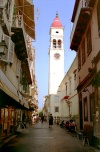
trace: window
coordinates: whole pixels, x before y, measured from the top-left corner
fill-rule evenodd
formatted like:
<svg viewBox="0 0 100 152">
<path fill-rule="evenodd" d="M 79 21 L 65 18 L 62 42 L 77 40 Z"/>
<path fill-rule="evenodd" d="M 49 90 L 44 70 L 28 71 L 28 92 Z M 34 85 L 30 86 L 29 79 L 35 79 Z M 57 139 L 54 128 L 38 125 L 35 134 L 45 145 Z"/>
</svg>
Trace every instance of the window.
<svg viewBox="0 0 100 152">
<path fill-rule="evenodd" d="M 87 101 L 87 97 L 86 97 L 82 100 L 84 100 L 84 121 L 88 121 L 88 106 Z"/>
<path fill-rule="evenodd" d="M 59 112 L 59 107 L 55 107 L 55 112 Z"/>
<path fill-rule="evenodd" d="M 89 26 L 86 36 L 87 42 L 87 55 L 89 55 L 91 53 L 92 49 L 91 34 L 91 30 Z"/>
<path fill-rule="evenodd" d="M 71 94 L 71 76 L 69 79 L 69 94 Z"/>
<path fill-rule="evenodd" d="M 84 64 L 86 59 L 85 56 L 85 41 L 84 39 L 81 46 L 82 54 L 82 64 Z"/>
<path fill-rule="evenodd" d="M 59 33 L 59 31 L 56 31 L 56 33 Z"/>
<path fill-rule="evenodd" d="M 9 19 L 10 13 L 10 0 L 8 0 L 5 6 L 6 10 L 5 8 L 7 19 Z"/>
<path fill-rule="evenodd" d="M 58 103 L 59 101 L 59 96 L 54 96 L 54 102 Z"/>
<path fill-rule="evenodd" d="M 82 69 L 81 68 L 81 59 L 80 48 L 78 51 L 78 70 Z"/>
<path fill-rule="evenodd" d="M 76 88 L 76 72 L 74 75 L 74 85 Z"/>
<path fill-rule="evenodd" d="M 98 25 L 98 31 L 100 35 L 100 1 L 98 1 L 97 8 L 97 13 Z"/>
<path fill-rule="evenodd" d="M 53 39 L 53 48 L 56 48 L 56 39 Z"/>
<path fill-rule="evenodd" d="M 67 94 L 67 83 L 66 85 L 66 96 Z"/>
<path fill-rule="evenodd" d="M 61 48 L 61 40 L 58 40 L 58 48 Z"/>
<path fill-rule="evenodd" d="M 76 71 L 77 73 L 77 69 L 76 68 L 73 72 L 74 76 L 74 89 L 76 89 L 77 85 L 77 76 Z"/>
</svg>

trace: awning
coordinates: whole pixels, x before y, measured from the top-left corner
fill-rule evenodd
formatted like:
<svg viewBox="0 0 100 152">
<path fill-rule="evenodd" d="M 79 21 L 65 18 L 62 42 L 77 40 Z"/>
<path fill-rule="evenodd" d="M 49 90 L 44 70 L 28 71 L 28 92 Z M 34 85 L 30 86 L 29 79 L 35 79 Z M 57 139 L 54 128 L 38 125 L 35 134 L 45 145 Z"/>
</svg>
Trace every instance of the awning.
<svg viewBox="0 0 100 152">
<path fill-rule="evenodd" d="M 17 106 L 25 108 L 29 108 L 27 103 L 26 101 L 26 105 L 24 101 L 23 102 L 24 99 L 20 93 L 19 91 L 18 93 L 18 91 L 15 87 L 9 80 L 1 70 L 0 71 L 0 91 L 2 94 L 4 99 L 5 96 L 4 104 L 6 101 L 6 104 L 10 105 L 14 105 L 15 104 Z M 9 101 L 8 99 L 9 97 Z"/>
<path fill-rule="evenodd" d="M 67 100 L 69 97 L 70 96 L 65 96 L 61 99 L 63 100 L 63 99 Z"/>
<path fill-rule="evenodd" d="M 16 4 L 17 10 L 21 12 L 19 13 L 23 15 L 24 24 L 26 32 L 31 38 L 35 39 L 35 30 L 34 15 L 34 5 L 33 5 L 27 0 L 15 0 Z"/>
<path fill-rule="evenodd" d="M 10 96 L 0 88 L 0 107 L 4 107 L 13 106 L 14 108 L 21 109 L 29 109 L 29 105 L 28 108 L 23 104 L 20 104 L 22 103 L 15 100 L 15 99 Z"/>
<path fill-rule="evenodd" d="M 18 102 L 19 102 L 17 91 L 17 90 L 8 79 L 0 69 L 0 83 L 1 81 L 0 85 L 1 83 L 0 88 L 2 90 L 8 95 Z"/>
</svg>

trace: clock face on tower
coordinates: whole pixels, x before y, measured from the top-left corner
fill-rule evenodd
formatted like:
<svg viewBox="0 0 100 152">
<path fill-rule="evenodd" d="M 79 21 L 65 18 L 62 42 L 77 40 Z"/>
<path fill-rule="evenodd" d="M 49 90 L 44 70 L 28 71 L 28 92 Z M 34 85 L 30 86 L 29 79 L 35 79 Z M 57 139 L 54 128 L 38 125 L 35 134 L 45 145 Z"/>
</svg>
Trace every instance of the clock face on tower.
<svg viewBox="0 0 100 152">
<path fill-rule="evenodd" d="M 60 54 L 59 53 L 55 53 L 54 55 L 54 59 L 58 60 L 59 58 L 60 60 Z"/>
</svg>

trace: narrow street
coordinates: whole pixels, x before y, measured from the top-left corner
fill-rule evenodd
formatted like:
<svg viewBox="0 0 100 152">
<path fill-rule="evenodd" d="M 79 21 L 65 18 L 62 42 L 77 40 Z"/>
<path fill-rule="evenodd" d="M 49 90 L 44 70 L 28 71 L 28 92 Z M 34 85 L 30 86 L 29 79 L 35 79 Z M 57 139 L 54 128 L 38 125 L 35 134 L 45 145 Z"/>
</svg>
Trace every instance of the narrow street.
<svg viewBox="0 0 100 152">
<path fill-rule="evenodd" d="M 94 149 L 91 147 L 87 146 L 83 146 L 81 141 L 80 141 L 74 136 L 70 133 L 66 131 L 67 130 L 61 128 L 55 124 L 54 124 L 52 128 L 49 128 L 48 123 L 49 122 L 43 122 L 43 124 L 40 122 L 38 122 L 38 123 L 34 125 L 30 125 L 26 132 L 19 134 L 12 140 L 1 148 L 0 152 L 6 152 L 4 151 L 11 152 L 94 152 Z"/>
</svg>

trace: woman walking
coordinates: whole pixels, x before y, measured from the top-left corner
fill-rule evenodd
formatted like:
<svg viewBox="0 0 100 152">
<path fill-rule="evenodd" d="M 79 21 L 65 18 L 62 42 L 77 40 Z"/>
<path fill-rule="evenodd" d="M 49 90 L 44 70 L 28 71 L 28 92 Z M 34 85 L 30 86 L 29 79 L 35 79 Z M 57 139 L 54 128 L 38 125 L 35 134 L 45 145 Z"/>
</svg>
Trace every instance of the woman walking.
<svg viewBox="0 0 100 152">
<path fill-rule="evenodd" d="M 49 119 L 49 129 L 51 127 L 52 129 L 53 122 L 53 118 L 52 114 L 50 114 Z"/>
</svg>

